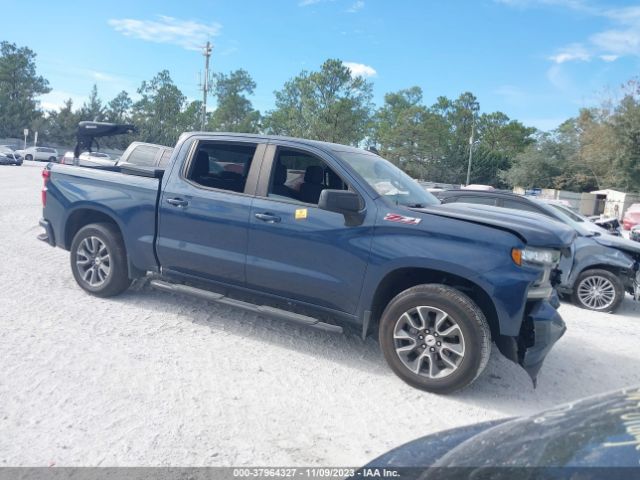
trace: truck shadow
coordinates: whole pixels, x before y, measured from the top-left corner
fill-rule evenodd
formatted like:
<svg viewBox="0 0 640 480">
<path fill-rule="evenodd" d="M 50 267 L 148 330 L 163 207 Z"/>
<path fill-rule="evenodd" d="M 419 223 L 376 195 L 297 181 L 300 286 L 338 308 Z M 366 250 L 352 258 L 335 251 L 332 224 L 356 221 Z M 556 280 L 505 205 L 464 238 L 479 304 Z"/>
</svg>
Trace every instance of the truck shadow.
<svg viewBox="0 0 640 480">
<path fill-rule="evenodd" d="M 487 369 L 470 387 L 446 397 L 454 401 L 499 412 L 507 416 L 528 414 L 588 396 L 640 384 L 640 365 L 634 365 L 634 359 L 615 352 L 615 346 L 607 344 L 605 338 L 600 346 L 586 345 L 577 337 L 572 337 L 570 329 L 548 356 L 538 378 L 538 385 L 536 389 L 524 370 L 501 355 L 494 346 Z M 232 335 L 299 352 L 314 357 L 320 357 L 364 372 L 368 375 L 378 377 L 385 382 L 397 382 L 397 387 L 411 389 L 396 378 L 387 366 L 376 340 L 370 337 L 364 340 L 353 334 L 344 335 L 329 333 L 190 297 L 161 293 L 145 285 L 111 300 L 180 317 L 199 326 L 206 327 L 212 335 Z"/>
</svg>

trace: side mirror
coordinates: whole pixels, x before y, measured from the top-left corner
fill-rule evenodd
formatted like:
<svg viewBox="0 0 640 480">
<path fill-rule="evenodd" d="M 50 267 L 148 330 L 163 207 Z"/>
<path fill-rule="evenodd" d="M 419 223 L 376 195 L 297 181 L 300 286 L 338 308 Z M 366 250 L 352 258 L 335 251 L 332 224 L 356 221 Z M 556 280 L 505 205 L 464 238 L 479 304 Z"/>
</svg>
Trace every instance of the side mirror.
<svg viewBox="0 0 640 480">
<path fill-rule="evenodd" d="M 318 204 L 318 208 L 328 211 L 339 213 L 344 215 L 347 227 L 361 224 L 364 218 L 364 213 L 362 209 L 360 198 L 355 192 L 343 190 L 324 189 L 321 193 Z"/>
</svg>

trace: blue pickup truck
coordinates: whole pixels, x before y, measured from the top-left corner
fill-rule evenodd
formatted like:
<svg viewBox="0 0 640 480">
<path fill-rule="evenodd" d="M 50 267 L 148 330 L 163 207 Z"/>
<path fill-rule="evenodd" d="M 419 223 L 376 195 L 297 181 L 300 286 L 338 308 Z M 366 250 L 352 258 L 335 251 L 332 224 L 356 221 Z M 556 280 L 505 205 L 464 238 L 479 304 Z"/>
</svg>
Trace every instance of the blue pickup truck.
<svg viewBox="0 0 640 480">
<path fill-rule="evenodd" d="M 188 294 L 332 332 L 354 331 L 363 336 L 376 335 L 390 368 L 407 383 L 430 392 L 446 393 L 468 385 L 484 370 L 494 341 L 503 355 L 523 366 L 534 381 L 547 353 L 565 331 L 565 324 L 557 312 L 557 296 L 553 287 L 561 254 L 568 249 L 576 234 L 569 228 L 531 213 L 507 213 L 495 208 L 481 215 L 463 206 L 445 206 L 394 165 L 370 151 L 329 143 L 271 136 L 212 133 L 184 133 L 165 168 L 129 166 L 106 168 L 87 168 L 50 164 L 44 169 L 42 240 L 70 251 L 71 270 L 79 286 L 91 294 L 106 297 L 124 293 L 134 279 L 147 278 L 152 287 L 171 293 Z"/>
</svg>

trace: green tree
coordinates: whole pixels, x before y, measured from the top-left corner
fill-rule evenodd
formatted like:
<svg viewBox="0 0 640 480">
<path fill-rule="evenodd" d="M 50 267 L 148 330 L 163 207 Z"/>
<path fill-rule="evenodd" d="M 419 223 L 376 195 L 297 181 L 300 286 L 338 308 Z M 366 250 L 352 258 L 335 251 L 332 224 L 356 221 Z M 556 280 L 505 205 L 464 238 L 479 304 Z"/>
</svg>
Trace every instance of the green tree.
<svg viewBox="0 0 640 480">
<path fill-rule="evenodd" d="M 465 92 L 453 101 L 445 97 L 439 97 L 431 109 L 436 114 L 441 116 L 447 123 L 448 131 L 444 155 L 441 164 L 440 181 L 452 183 L 463 183 L 466 179 L 466 174 L 470 147 L 469 140 L 477 118 L 480 107 L 477 99 L 471 92 Z"/>
<path fill-rule="evenodd" d="M 31 127 L 34 121 L 42 117 L 42 113 L 39 109 L 38 97 L 51 91 L 48 82 L 44 77 L 37 75 L 35 62 L 36 54 L 27 47 L 18 47 L 13 43 L 2 41 L 0 45 L 0 137 L 22 137 L 22 132 L 25 127 Z"/>
<path fill-rule="evenodd" d="M 104 120 L 105 114 L 105 109 L 98 95 L 97 86 L 98 85 L 94 84 L 88 99 L 82 106 L 79 111 L 78 114 L 81 121 L 100 121 Z"/>
<path fill-rule="evenodd" d="M 217 100 L 217 108 L 212 114 L 208 122 L 208 129 L 215 131 L 241 132 L 248 133 L 258 133 L 260 125 L 260 113 L 254 109 L 247 95 L 252 95 L 257 85 L 246 70 L 240 69 L 227 74 L 218 73 L 215 77 L 214 95 Z"/>
<path fill-rule="evenodd" d="M 47 120 L 47 140 L 53 143 L 70 147 L 75 143 L 75 134 L 79 120 L 78 114 L 73 111 L 73 103 L 71 99 L 67 99 L 64 103 L 63 107 L 58 111 L 50 111 Z"/>
<path fill-rule="evenodd" d="M 425 107 L 422 103 L 422 91 L 419 86 L 414 87 L 385 95 L 385 103 L 376 113 L 374 119 L 373 138 L 383 156 L 408 172 L 412 176 L 420 178 L 435 178 L 440 176 L 441 162 L 444 155 L 448 129 L 444 118 Z"/>
<path fill-rule="evenodd" d="M 627 190 L 640 191 L 640 102 L 635 94 L 627 94 L 616 107 L 614 115 L 612 119 L 612 126 L 619 151 L 616 161 L 616 165 L 619 173 L 616 183 Z"/>
<path fill-rule="evenodd" d="M 126 91 L 121 91 L 107 104 L 105 112 L 105 120 L 109 122 L 118 123 L 129 123 L 131 120 L 131 111 L 133 104 L 133 102 Z"/>
<path fill-rule="evenodd" d="M 331 59 L 324 62 L 320 70 L 315 72 L 304 71 L 292 79 L 286 82 L 282 90 L 275 92 L 276 108 L 268 114 L 265 120 L 265 127 L 268 132 L 353 145 L 360 144 L 369 133 L 372 110 L 372 84 L 361 77 L 353 77 L 350 70 L 339 60 Z"/>
<path fill-rule="evenodd" d="M 180 115 L 186 102 L 186 98 L 172 80 L 168 71 L 163 69 L 150 81 L 143 81 L 137 93 L 142 97 L 133 105 L 133 122 L 139 129 L 138 137 L 143 141 L 167 145 L 174 145 L 181 132 L 179 122 Z"/>
<path fill-rule="evenodd" d="M 184 110 L 180 114 L 178 118 L 179 128 L 181 132 L 190 131 L 200 131 L 202 123 L 202 110 L 203 102 L 199 100 L 194 100 L 188 104 Z"/>
<path fill-rule="evenodd" d="M 133 102 L 126 91 L 122 90 L 114 98 L 107 103 L 104 112 L 104 120 L 108 122 L 123 124 L 127 124 L 132 122 L 132 110 Z M 125 135 L 119 135 L 111 137 L 106 137 L 102 139 L 100 145 L 116 149 L 123 150 L 136 138 L 136 134 L 129 134 Z"/>
<path fill-rule="evenodd" d="M 510 168 L 516 156 L 524 151 L 526 147 L 534 142 L 533 134 L 537 132 L 535 128 L 525 126 L 521 123 L 511 119 L 505 114 L 500 111 L 487 114 L 483 114 L 478 117 L 476 127 L 476 133 L 477 145 L 474 150 L 470 181 L 471 183 L 488 184 L 495 186 L 505 186 L 499 175 L 499 172 Z"/>
</svg>

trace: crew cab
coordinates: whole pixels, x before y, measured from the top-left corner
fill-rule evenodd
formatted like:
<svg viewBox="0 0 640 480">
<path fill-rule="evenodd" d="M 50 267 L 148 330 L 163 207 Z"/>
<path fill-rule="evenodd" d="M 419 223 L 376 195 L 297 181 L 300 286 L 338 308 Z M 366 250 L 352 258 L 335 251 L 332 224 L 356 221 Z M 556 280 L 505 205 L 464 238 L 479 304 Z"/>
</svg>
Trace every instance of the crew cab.
<svg viewBox="0 0 640 480">
<path fill-rule="evenodd" d="M 407 383 L 427 391 L 445 393 L 469 385 L 485 368 L 493 340 L 504 355 L 523 366 L 534 381 L 547 353 L 565 331 L 565 324 L 556 310 L 558 303 L 553 284 L 562 251 L 568 250 L 576 233 L 558 223 L 530 213 L 511 215 L 499 209 L 481 217 L 472 211 L 446 207 L 398 168 L 372 152 L 336 144 L 285 137 L 197 132 L 182 134 L 165 168 L 125 166 L 109 168 L 81 168 L 49 163 L 44 171 L 42 241 L 69 250 L 71 270 L 79 286 L 92 295 L 107 297 L 123 293 L 135 278 L 148 278 L 151 286 L 166 292 L 191 295 L 331 332 L 356 331 L 360 336 L 376 335 L 390 368 Z"/>
</svg>

